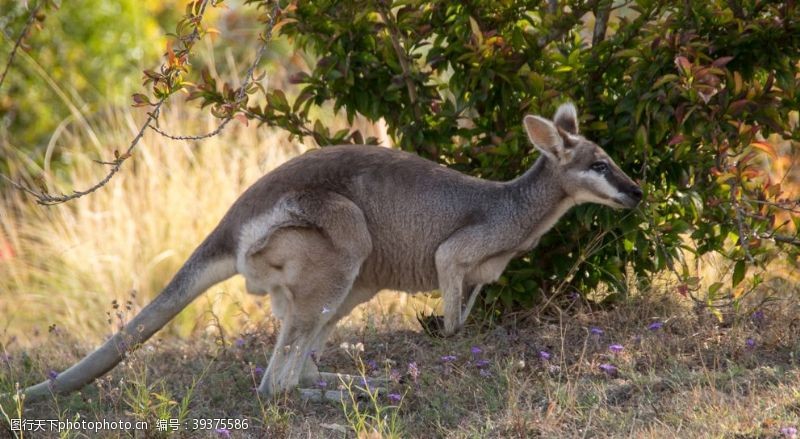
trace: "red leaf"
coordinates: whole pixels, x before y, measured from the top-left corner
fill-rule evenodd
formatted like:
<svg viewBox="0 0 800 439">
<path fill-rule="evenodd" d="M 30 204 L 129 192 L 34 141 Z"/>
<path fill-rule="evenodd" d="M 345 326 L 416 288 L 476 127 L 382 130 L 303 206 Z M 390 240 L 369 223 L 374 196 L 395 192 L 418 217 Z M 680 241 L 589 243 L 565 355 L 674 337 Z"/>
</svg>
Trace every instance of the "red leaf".
<svg viewBox="0 0 800 439">
<path fill-rule="evenodd" d="M 777 159 L 777 154 L 773 146 L 765 142 L 751 142 L 751 146 L 766 153 L 773 159 Z"/>
<path fill-rule="evenodd" d="M 712 66 L 715 67 L 723 67 L 729 63 L 730 61 L 734 59 L 734 57 L 732 56 L 727 56 L 719 58 L 712 62 Z"/>
<path fill-rule="evenodd" d="M 686 57 L 682 56 L 679 56 L 675 58 L 676 67 L 677 66 L 686 73 L 690 72 L 691 67 L 691 63 Z"/>
<path fill-rule="evenodd" d="M 681 134 L 677 134 L 671 138 L 668 144 L 668 146 L 673 146 L 683 141 L 684 140 L 684 136 Z"/>
<path fill-rule="evenodd" d="M 140 93 L 132 94 L 132 98 L 134 102 L 133 106 L 138 107 L 147 106 L 152 105 L 149 100 L 149 98 L 145 95 Z"/>
</svg>

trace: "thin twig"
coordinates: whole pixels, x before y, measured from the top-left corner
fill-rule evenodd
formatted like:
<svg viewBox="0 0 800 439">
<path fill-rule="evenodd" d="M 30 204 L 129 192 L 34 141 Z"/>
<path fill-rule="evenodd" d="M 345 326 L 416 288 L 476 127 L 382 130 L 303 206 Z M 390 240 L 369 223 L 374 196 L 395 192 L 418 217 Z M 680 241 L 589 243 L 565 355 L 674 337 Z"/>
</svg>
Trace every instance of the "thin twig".
<svg viewBox="0 0 800 439">
<path fill-rule="evenodd" d="M 732 185 L 730 195 L 730 199 L 736 215 L 736 220 L 739 239 L 741 245 L 748 260 L 751 264 L 755 264 L 755 261 L 749 250 L 749 241 L 745 233 L 745 228 L 742 209 L 739 204 L 736 198 L 737 186 L 738 188 L 736 181 Z"/>
<path fill-rule="evenodd" d="M 131 157 L 134 149 L 143 136 L 148 126 L 158 117 L 158 113 L 166 98 L 162 98 L 153 108 L 145 122 L 129 145 L 125 152 L 112 162 L 108 162 L 112 165 L 106 176 L 88 189 L 80 191 L 75 190 L 72 194 L 55 196 L 45 193 L 38 193 L 17 183 L 11 183 L 16 187 L 25 191 L 33 195 L 37 198 L 37 203 L 44 205 L 53 205 L 63 203 L 89 194 L 106 185 L 119 170 L 124 162 Z"/>
<path fill-rule="evenodd" d="M 280 3 L 276 0 L 268 23 L 266 32 L 262 43 L 253 62 L 250 66 L 247 72 L 244 80 L 236 94 L 236 105 L 240 104 L 245 99 L 247 89 L 254 78 L 254 72 L 256 68 L 265 54 L 272 37 L 275 19 L 278 13 Z M 173 140 L 200 140 L 212 137 L 218 135 L 227 125 L 233 118 L 233 113 L 224 119 L 217 128 L 205 134 L 199 135 L 172 135 L 162 130 L 155 126 L 151 125 L 150 128 L 163 136 Z"/>
<path fill-rule="evenodd" d="M 4 68 L 2 75 L 0 75 L 0 89 L 4 81 L 17 52 L 34 21 L 42 3 L 37 3 L 35 7 L 31 10 L 25 25 L 15 42 Z"/>
<path fill-rule="evenodd" d="M 797 214 L 800 214 L 800 209 L 795 209 L 795 207 L 800 207 L 800 200 L 784 203 L 753 199 L 749 199 L 743 198 L 742 201 L 748 203 L 752 203 L 756 204 L 763 205 L 777 209 L 779 209 Z"/>
<path fill-rule="evenodd" d="M 35 197 L 38 204 L 45 205 L 53 205 L 62 203 L 79 198 L 94 192 L 107 184 L 120 169 L 123 163 L 132 156 L 133 151 L 143 137 L 147 127 L 157 119 L 161 108 L 168 96 L 164 96 L 154 105 L 152 110 L 134 138 L 130 143 L 125 152 L 121 154 L 115 153 L 115 160 L 111 162 L 105 162 L 112 166 L 107 174 L 99 181 L 87 189 L 79 191 L 75 189 L 70 195 L 60 195 L 54 196 L 44 192 L 39 192 L 27 187 L 4 176 L 4 179 L 10 182 L 12 186 L 29 194 Z M 201 21 L 207 6 L 208 0 L 204 0 L 200 7 L 197 16 L 197 24 L 193 32 L 188 39 L 187 47 L 191 47 L 190 45 L 200 36 L 199 27 L 199 22 Z"/>
<path fill-rule="evenodd" d="M 796 246 L 800 246 L 800 238 L 792 236 L 785 235 L 771 234 L 763 234 L 759 236 L 763 239 L 770 239 L 778 242 L 795 245 Z"/>
</svg>

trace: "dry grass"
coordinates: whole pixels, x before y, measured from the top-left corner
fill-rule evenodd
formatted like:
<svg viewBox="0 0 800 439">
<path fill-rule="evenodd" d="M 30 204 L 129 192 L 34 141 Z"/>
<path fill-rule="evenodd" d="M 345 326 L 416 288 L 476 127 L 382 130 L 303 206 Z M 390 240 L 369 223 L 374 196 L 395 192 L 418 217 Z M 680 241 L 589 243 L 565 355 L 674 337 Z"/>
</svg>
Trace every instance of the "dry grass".
<svg viewBox="0 0 800 439">
<path fill-rule="evenodd" d="M 197 144 L 167 141 L 152 132 L 147 135 L 131 163 L 101 191 L 70 204 L 40 208 L 17 192 L 6 192 L 0 206 L 0 239 L 4 234 L 17 255 L 12 259 L 0 260 L 0 313 L 11 317 L 6 335 L 23 344 L 29 343 L 32 336 L 50 324 L 94 342 L 111 329 L 103 315 L 111 310 L 112 299 L 123 305 L 130 299 L 137 309 L 155 295 L 205 235 L 213 228 L 236 197 L 260 176 L 305 148 L 301 145 L 292 145 L 273 131 L 233 126 L 221 137 Z M 86 144 L 81 133 L 66 132 L 57 140 L 67 165 L 50 185 L 67 192 L 73 184 L 82 189 L 97 180 L 105 170 L 90 159 L 107 156 L 107 151 L 85 152 L 79 147 Z M 199 314 L 209 309 L 226 322 L 236 320 L 230 303 L 243 300 L 240 312 L 257 312 L 254 302 L 239 295 L 240 283 L 230 282 L 217 287 L 203 300 L 213 306 L 194 307 L 182 315 L 173 328 L 184 336 L 191 332 Z M 106 121 L 110 125 L 100 136 L 104 145 L 124 145 L 133 135 L 137 122 L 129 112 L 115 113 Z M 172 132 L 187 130 L 207 131 L 212 125 L 184 123 L 198 115 L 173 111 L 165 116 L 165 128 Z M 225 306 L 222 296 L 232 296 Z M 17 300 L 22 293 L 26 300 Z"/>
<path fill-rule="evenodd" d="M 250 420 L 249 430 L 232 431 L 232 437 L 355 437 L 354 426 L 362 430 L 359 437 L 717 437 L 781 437 L 781 428 L 800 425 L 800 372 L 796 361 L 800 351 L 796 306 L 766 308 L 763 319 L 747 319 L 729 327 L 720 327 L 716 319 L 667 297 L 656 294 L 636 298 L 612 310 L 593 310 L 588 304 L 563 302 L 491 328 L 476 324 L 452 339 L 436 339 L 408 326 L 373 303 L 361 323 L 340 327 L 320 362 L 323 369 L 390 377 L 392 393 L 403 395 L 399 407 L 384 394 L 357 404 L 367 423 L 355 424 L 351 404 L 304 402 L 291 394 L 272 400 L 260 400 L 254 389 L 274 339 L 272 322 L 253 322 L 240 332 L 208 335 L 189 341 L 164 337 L 149 344 L 102 380 L 78 394 L 24 406 L 25 418 L 72 419 L 78 412 L 85 420 L 142 419 L 154 426 L 157 418 L 177 418 L 181 401 L 192 390 L 186 406 L 186 419 L 227 418 Z M 50 334 L 39 349 L 14 352 L 3 365 L 0 382 L 5 391 L 13 389 L 12 382 L 33 383 L 48 369 L 57 370 L 79 358 L 86 348 L 64 334 Z M 368 415 L 378 410 L 384 419 L 396 418 L 394 427 L 380 426 Z M 181 437 L 223 437 L 212 430 L 175 435 Z M 339 347 L 343 342 L 364 344 L 364 352 L 346 351 Z M 101 437 L 134 437 L 128 432 L 111 431 Z M 620 354 L 608 350 L 611 343 L 624 346 Z M 420 372 L 416 380 L 408 365 L 413 362 Z M 650 322 L 664 322 L 660 329 L 647 329 Z M 605 372 L 600 365 L 614 365 L 616 372 Z M 591 328 L 602 328 L 603 334 L 593 334 Z M 381 434 L 368 435 L 376 425 Z M 4 400 L 8 412 L 14 403 Z"/>
<path fill-rule="evenodd" d="M 443 340 L 424 335 L 413 317 L 416 311 L 436 309 L 436 300 L 386 293 L 356 312 L 334 336 L 321 363 L 322 369 L 385 375 L 392 379 L 391 392 L 403 396 L 399 404 L 382 395 L 353 404 L 302 402 L 293 394 L 265 401 L 253 391 L 273 345 L 274 329 L 266 301 L 244 295 L 241 280 L 216 286 L 148 344 L 104 378 L 77 394 L 31 405 L 0 398 L 6 418 L 115 420 L 146 420 L 152 424 L 149 432 L 104 431 L 99 437 L 225 437 L 215 430 L 162 434 L 152 430 L 156 419 L 247 418 L 250 429 L 231 432 L 231 437 L 781 437 L 781 428 L 800 425 L 800 381 L 797 364 L 800 353 L 800 323 L 796 298 L 769 303 L 762 320 L 746 318 L 721 325 L 714 317 L 687 304 L 666 285 L 609 310 L 596 310 L 586 303 L 558 299 L 526 316 L 510 316 L 493 328 L 476 322 L 459 336 Z M 66 206 L 41 208 L 9 191 L 0 201 L 0 313 L 3 317 L 0 352 L 0 393 L 8 394 L 74 362 L 155 295 L 240 192 L 262 174 L 303 149 L 271 131 L 234 126 L 222 136 L 199 144 L 168 142 L 149 134 L 131 165 L 104 190 Z M 70 181 L 84 188 L 104 171 L 77 146 L 87 144 L 82 134 L 65 131 L 55 142 L 69 164 L 48 183 L 66 191 Z M 130 113 L 109 115 L 100 143 L 122 145 L 137 126 Z M 167 131 L 204 131 L 195 114 L 174 110 L 164 115 Z M 364 353 L 346 352 L 337 347 L 343 342 L 364 343 Z M 0 438 L 11 435 L 5 418 L 0 412 Z M 98 437 L 90 433 L 69 430 L 60 437 Z M 624 346 L 620 354 L 609 351 L 611 343 Z M 660 329 L 648 330 L 649 323 L 664 322 Z M 600 365 L 613 365 L 617 372 L 605 372 Z M 411 374 L 410 363 L 416 364 L 420 375 Z M 603 334 L 592 334 L 591 327 L 602 328 Z"/>
</svg>

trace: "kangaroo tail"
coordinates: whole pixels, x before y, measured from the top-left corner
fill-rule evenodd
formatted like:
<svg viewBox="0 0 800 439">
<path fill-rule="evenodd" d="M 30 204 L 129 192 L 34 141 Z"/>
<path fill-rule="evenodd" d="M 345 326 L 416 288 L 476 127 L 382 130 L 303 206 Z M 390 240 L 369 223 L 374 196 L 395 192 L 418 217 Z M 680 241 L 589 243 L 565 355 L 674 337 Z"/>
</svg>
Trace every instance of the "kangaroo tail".
<svg viewBox="0 0 800 439">
<path fill-rule="evenodd" d="M 148 339 L 208 288 L 236 274 L 235 259 L 233 253 L 221 252 L 219 246 L 212 245 L 213 232 L 194 252 L 161 293 L 126 325 L 122 330 L 113 336 L 96 350 L 52 379 L 24 389 L 25 398 L 36 399 L 52 394 L 65 394 L 79 389 L 101 376 L 117 365 L 127 353 Z"/>
</svg>

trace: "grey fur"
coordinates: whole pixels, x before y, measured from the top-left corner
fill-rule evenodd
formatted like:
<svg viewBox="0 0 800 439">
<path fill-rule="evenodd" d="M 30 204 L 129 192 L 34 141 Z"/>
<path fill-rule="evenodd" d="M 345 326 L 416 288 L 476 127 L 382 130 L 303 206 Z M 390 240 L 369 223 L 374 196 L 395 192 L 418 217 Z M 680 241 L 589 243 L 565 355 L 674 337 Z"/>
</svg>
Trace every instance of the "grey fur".
<svg viewBox="0 0 800 439">
<path fill-rule="evenodd" d="M 642 197 L 641 191 L 598 146 L 579 135 L 576 109 L 568 103 L 557 110 L 555 123 L 537 116 L 527 116 L 523 122 L 533 144 L 544 153 L 525 174 L 507 183 L 473 178 L 405 152 L 369 146 L 338 146 L 312 151 L 290 161 L 261 178 L 236 201 L 218 225 L 159 296 L 128 325 L 123 332 L 53 380 L 25 389 L 30 397 L 74 391 L 113 368 L 133 345 L 142 343 L 208 287 L 237 273 L 244 275 L 250 292 L 270 295 L 274 313 L 282 322 L 279 338 L 259 390 L 266 395 L 295 387 L 302 380 L 312 380 L 318 373 L 309 353 L 320 352 L 337 321 L 383 288 L 414 292 L 441 289 L 444 300 L 446 334 L 452 334 L 463 324 L 482 285 L 496 280 L 512 258 L 528 252 L 570 207 L 583 202 L 595 202 L 615 207 L 634 207 Z"/>
</svg>

